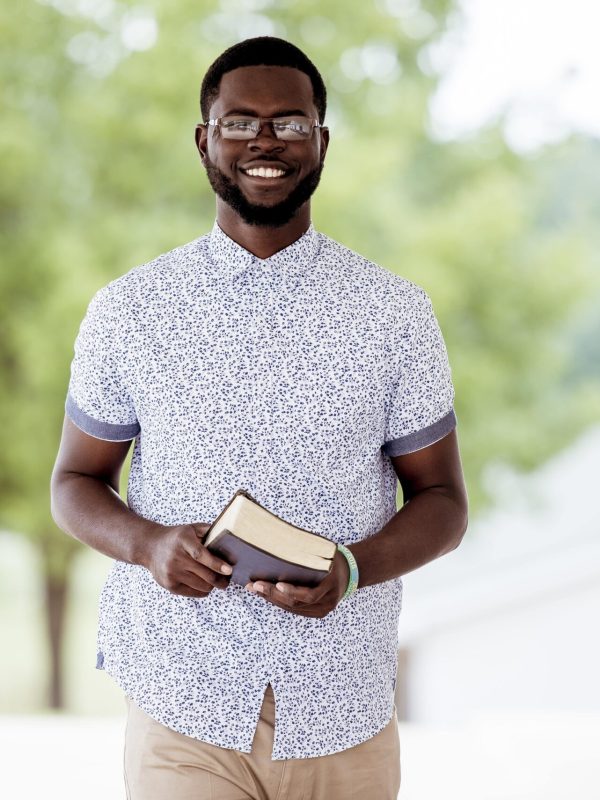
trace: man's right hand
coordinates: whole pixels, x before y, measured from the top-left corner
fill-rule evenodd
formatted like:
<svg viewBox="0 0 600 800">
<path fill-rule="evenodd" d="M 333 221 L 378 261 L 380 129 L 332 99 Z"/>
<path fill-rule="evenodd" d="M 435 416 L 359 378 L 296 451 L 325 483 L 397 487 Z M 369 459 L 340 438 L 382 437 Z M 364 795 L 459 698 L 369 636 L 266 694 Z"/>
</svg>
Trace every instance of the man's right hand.
<svg viewBox="0 0 600 800">
<path fill-rule="evenodd" d="M 204 598 L 215 588 L 227 588 L 232 570 L 231 566 L 207 550 L 201 542 L 210 525 L 198 523 L 175 526 L 164 526 L 142 517 L 130 509 L 119 496 L 120 473 L 132 441 L 109 441 L 93 437 L 80 430 L 66 415 L 60 447 L 51 481 L 52 513 L 56 524 L 72 536 L 113 559 L 146 567 L 160 586 L 175 594 Z"/>
<path fill-rule="evenodd" d="M 149 537 L 147 553 L 144 558 L 143 564 L 151 573 L 159 585 L 175 594 L 201 598 L 205 597 L 215 588 L 227 588 L 232 568 L 229 564 L 213 554 L 200 541 L 210 526 L 206 524 L 188 524 L 160 529 Z"/>
</svg>

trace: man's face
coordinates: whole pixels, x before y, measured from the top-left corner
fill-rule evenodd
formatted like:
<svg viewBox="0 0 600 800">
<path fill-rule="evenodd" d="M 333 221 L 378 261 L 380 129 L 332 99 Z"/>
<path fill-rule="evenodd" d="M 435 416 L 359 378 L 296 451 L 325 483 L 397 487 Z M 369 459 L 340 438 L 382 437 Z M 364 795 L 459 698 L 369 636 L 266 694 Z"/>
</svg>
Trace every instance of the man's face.
<svg viewBox="0 0 600 800">
<path fill-rule="evenodd" d="M 308 140 L 289 141 L 277 139 L 269 123 L 265 123 L 256 138 L 247 140 L 223 139 L 219 128 L 213 126 L 197 127 L 196 140 L 211 185 L 216 194 L 248 224 L 270 227 L 285 225 L 309 199 L 318 185 L 328 141 L 328 130 L 316 128 Z M 237 115 L 263 118 L 296 115 L 317 119 L 318 115 L 313 98 L 312 84 L 305 73 L 289 67 L 255 66 L 235 69 L 222 77 L 218 96 L 210 110 L 210 118 Z M 284 176 L 262 177 L 247 175 L 247 170 L 261 166 L 282 171 Z"/>
</svg>

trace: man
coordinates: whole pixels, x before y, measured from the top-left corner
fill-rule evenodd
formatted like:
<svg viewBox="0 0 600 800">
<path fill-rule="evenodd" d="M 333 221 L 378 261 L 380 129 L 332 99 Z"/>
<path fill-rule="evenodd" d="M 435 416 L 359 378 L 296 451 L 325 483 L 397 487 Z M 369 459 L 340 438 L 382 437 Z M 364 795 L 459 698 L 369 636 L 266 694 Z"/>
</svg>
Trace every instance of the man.
<svg viewBox="0 0 600 800">
<path fill-rule="evenodd" d="M 325 87 L 316 68 L 295 45 L 263 36 L 231 47 L 208 70 L 201 89 L 202 124 L 196 127 L 197 149 L 217 198 L 217 218 L 212 232 L 127 273 L 96 293 L 76 341 L 62 440 L 52 480 L 53 516 L 65 531 L 116 560 L 101 596 L 98 662 L 125 691 L 129 712 L 125 746 L 125 775 L 130 799 L 201 798 L 396 798 L 399 786 L 399 748 L 394 696 L 402 575 L 457 547 L 465 530 L 467 503 L 456 439 L 452 384 L 444 344 L 427 296 L 418 288 L 316 232 L 311 224 L 310 198 L 318 184 L 328 145 Z M 201 545 L 207 528 L 239 487 L 281 517 L 339 544 L 331 573 L 315 588 L 257 581 L 244 587 L 229 581 L 230 566 Z M 134 440 L 127 506 L 118 496 L 120 470 Z M 405 504 L 395 513 L 396 478 L 401 481 Z"/>
</svg>

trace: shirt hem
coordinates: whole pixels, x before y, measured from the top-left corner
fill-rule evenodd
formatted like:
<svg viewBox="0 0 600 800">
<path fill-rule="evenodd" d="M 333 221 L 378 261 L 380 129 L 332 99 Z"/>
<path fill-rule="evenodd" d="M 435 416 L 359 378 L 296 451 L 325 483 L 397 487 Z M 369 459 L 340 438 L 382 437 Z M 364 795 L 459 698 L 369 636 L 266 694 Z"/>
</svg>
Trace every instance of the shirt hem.
<svg viewBox="0 0 600 800">
<path fill-rule="evenodd" d="M 139 434 L 141 429 L 139 423 L 127 424 L 118 424 L 103 422 L 95 419 L 79 408 L 71 394 L 69 393 L 66 398 L 65 409 L 67 415 L 76 426 L 85 433 L 96 438 L 107 441 L 129 441 L 135 438 Z"/>
<path fill-rule="evenodd" d="M 319 758 L 348 750 L 363 744 L 382 732 L 390 723 L 394 717 L 395 707 L 396 706 L 392 705 L 392 711 L 387 721 L 372 733 L 355 741 L 343 747 L 337 747 L 313 754 L 305 755 L 292 754 L 290 755 L 281 755 L 275 752 L 275 747 L 274 745 L 272 756 L 272 761 L 288 760 L 293 759 L 298 760 L 302 759 Z"/>
<path fill-rule="evenodd" d="M 453 407 L 449 412 L 436 422 L 420 430 L 402 437 L 397 438 L 384 444 L 383 451 L 387 456 L 398 456 L 408 454 L 419 450 L 431 445 L 440 440 L 450 433 L 457 426 L 457 420 Z"/>
<path fill-rule="evenodd" d="M 203 742 L 225 749 L 248 754 L 252 752 L 252 744 L 256 728 L 252 732 L 252 736 L 247 744 L 223 744 L 214 738 L 204 734 L 200 736 L 167 723 L 146 706 L 144 701 L 145 691 L 133 691 L 119 671 L 106 661 L 105 654 L 102 653 L 102 664 L 101 669 L 114 680 L 122 691 L 146 714 L 158 723 L 178 733 Z M 306 753 L 300 753 L 296 751 L 282 752 L 280 748 L 276 751 L 276 744 L 274 740 L 271 761 L 280 761 L 318 758 L 350 749 L 369 740 L 381 732 L 390 722 L 394 714 L 394 706 L 392 702 L 392 711 L 384 725 L 377 726 L 374 731 L 357 739 L 352 739 L 342 747 L 336 746 L 319 751 L 310 750 Z"/>
</svg>

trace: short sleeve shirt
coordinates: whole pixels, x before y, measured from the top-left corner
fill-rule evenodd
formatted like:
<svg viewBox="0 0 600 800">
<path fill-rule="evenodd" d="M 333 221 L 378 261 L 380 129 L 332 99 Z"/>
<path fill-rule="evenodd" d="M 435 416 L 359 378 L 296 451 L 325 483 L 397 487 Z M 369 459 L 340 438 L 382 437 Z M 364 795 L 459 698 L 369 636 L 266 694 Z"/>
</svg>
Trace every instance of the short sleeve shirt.
<svg viewBox="0 0 600 800">
<path fill-rule="evenodd" d="M 129 507 L 143 517 L 165 525 L 212 522 L 240 487 L 279 517 L 347 546 L 377 534 L 396 512 L 396 477 L 390 457 L 426 447 L 448 434 L 455 426 L 452 383 L 445 346 L 428 297 L 421 288 L 358 255 L 313 229 L 268 259 L 261 260 L 233 241 L 215 224 L 212 232 L 134 269 L 101 289 L 92 300 L 77 337 L 66 406 L 68 417 L 88 435 L 112 441 L 135 440 L 127 494 Z M 175 595 L 160 586 L 145 567 L 116 561 L 101 592 L 97 662 L 149 716 L 178 732 L 223 747 L 250 753 L 265 688 L 271 682 L 277 707 L 272 759 L 317 757 L 344 750 L 371 738 L 385 727 L 393 713 L 402 578 L 358 589 L 323 618 L 308 618 L 283 610 L 234 583 L 201 599 Z"/>
</svg>

